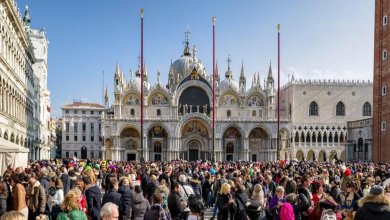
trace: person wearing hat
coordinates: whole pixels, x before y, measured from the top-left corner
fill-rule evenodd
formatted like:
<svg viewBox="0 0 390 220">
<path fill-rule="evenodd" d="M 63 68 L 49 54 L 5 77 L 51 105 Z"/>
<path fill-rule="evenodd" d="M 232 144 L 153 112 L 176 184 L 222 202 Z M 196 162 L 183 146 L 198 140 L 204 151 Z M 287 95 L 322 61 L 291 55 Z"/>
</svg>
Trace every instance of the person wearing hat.
<svg viewBox="0 0 390 220">
<path fill-rule="evenodd" d="M 359 208 L 355 215 L 355 220 L 363 220 L 370 219 L 381 220 L 385 220 L 390 219 L 390 197 L 386 196 L 384 193 L 384 188 L 381 186 L 375 185 L 371 187 L 369 194 L 364 197 L 358 202 Z"/>
<path fill-rule="evenodd" d="M 344 192 L 345 192 L 347 187 L 346 186 L 347 183 L 352 181 L 353 180 L 352 171 L 350 169 L 346 169 L 343 174 L 343 176 L 340 181 L 341 190 Z"/>
</svg>

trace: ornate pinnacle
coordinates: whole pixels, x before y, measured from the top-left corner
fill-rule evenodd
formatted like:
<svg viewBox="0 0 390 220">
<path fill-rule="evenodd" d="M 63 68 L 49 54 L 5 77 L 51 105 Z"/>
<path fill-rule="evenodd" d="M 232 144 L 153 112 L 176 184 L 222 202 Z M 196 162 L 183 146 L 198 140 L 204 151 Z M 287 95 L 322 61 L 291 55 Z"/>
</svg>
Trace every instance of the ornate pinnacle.
<svg viewBox="0 0 390 220">
<path fill-rule="evenodd" d="M 142 18 L 144 15 L 144 8 L 141 8 L 140 13 Z"/>
<path fill-rule="evenodd" d="M 214 17 L 213 15 L 212 20 L 213 25 L 215 25 L 216 19 L 215 15 Z"/>
<path fill-rule="evenodd" d="M 277 29 L 279 33 L 280 29 L 281 25 L 279 24 L 277 24 Z"/>
</svg>

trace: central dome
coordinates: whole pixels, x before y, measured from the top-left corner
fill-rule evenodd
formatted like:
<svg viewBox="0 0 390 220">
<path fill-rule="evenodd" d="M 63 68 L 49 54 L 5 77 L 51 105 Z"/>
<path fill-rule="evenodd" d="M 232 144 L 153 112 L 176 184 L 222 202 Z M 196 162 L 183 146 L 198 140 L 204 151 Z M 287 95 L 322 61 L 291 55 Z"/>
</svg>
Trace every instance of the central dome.
<svg viewBox="0 0 390 220">
<path fill-rule="evenodd" d="M 184 52 L 184 53 L 180 58 L 173 62 L 172 67 L 175 74 L 180 74 L 180 79 L 184 79 L 186 77 L 193 71 L 194 67 L 197 69 L 199 75 L 203 77 L 205 77 L 206 72 L 205 68 L 200 60 L 196 58 L 196 49 L 194 46 L 193 52 L 193 56 L 191 56 L 190 50 L 187 43 L 186 49 L 185 47 Z"/>
</svg>

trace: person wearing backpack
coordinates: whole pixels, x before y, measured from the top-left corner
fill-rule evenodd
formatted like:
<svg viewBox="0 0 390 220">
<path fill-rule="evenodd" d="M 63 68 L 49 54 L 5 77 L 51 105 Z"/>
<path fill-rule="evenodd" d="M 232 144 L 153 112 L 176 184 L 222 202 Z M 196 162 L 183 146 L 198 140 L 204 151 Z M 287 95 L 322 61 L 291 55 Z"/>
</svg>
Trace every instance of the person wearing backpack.
<svg viewBox="0 0 390 220">
<path fill-rule="evenodd" d="M 265 202 L 264 193 L 261 185 L 260 184 L 256 184 L 253 188 L 251 199 L 245 204 L 246 206 L 246 211 L 247 215 L 250 220 L 265 220 L 267 219 L 265 209 Z"/>
<path fill-rule="evenodd" d="M 161 205 L 162 201 L 162 197 L 160 193 L 158 192 L 157 192 L 153 194 L 152 198 L 153 204 L 150 208 L 151 209 L 147 211 L 144 216 L 144 220 L 171 220 L 171 218 L 170 214 L 163 209 Z"/>
<path fill-rule="evenodd" d="M 246 193 L 245 186 L 240 183 L 239 182 L 236 186 L 235 199 L 236 199 L 237 211 L 236 211 L 234 219 L 237 220 L 247 220 L 247 215 L 245 205 L 247 203 L 248 199 L 248 197 Z"/>
<path fill-rule="evenodd" d="M 317 219 L 324 220 L 342 220 L 342 215 L 340 211 L 340 206 L 334 201 L 332 197 L 326 194 L 323 197 L 323 198 L 309 214 L 308 219 L 309 220 L 319 220 Z"/>
</svg>

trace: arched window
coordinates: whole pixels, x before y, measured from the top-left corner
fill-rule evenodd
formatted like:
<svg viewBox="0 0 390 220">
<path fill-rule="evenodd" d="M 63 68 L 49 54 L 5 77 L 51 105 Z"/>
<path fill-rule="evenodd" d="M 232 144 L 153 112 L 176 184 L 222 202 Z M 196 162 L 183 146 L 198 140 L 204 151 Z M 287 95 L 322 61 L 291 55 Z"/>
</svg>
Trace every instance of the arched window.
<svg viewBox="0 0 390 220">
<path fill-rule="evenodd" d="M 312 116 L 317 116 L 318 114 L 318 106 L 316 102 L 314 101 L 310 103 L 309 110 L 309 115 Z"/>
<path fill-rule="evenodd" d="M 334 142 L 336 143 L 340 142 L 339 141 L 338 133 L 335 133 Z"/>
<path fill-rule="evenodd" d="M 157 116 L 161 116 L 161 110 L 159 109 L 157 109 Z"/>
<path fill-rule="evenodd" d="M 310 134 L 309 131 L 306 135 L 306 143 L 310 143 Z"/>
<path fill-rule="evenodd" d="M 316 143 L 316 137 L 314 132 L 313 131 L 311 141 L 312 143 Z"/>
<path fill-rule="evenodd" d="M 304 143 L 305 141 L 304 133 L 302 131 L 301 136 L 301 143 Z"/>
<path fill-rule="evenodd" d="M 336 115 L 339 116 L 345 116 L 345 106 L 341 101 L 337 103 L 336 108 Z"/>
<path fill-rule="evenodd" d="M 229 110 L 227 110 L 227 117 L 231 117 L 231 111 Z"/>
<path fill-rule="evenodd" d="M 256 116 L 256 110 L 253 110 L 252 112 L 252 116 Z"/>
<path fill-rule="evenodd" d="M 327 133 L 325 131 L 323 138 L 323 143 L 327 143 L 328 139 L 327 137 Z"/>
<path fill-rule="evenodd" d="M 328 142 L 331 143 L 333 142 L 333 137 L 332 133 L 330 133 L 328 138 Z"/>
<path fill-rule="evenodd" d="M 293 142 L 298 143 L 299 141 L 299 136 L 298 132 L 296 132 L 295 137 L 295 141 Z"/>
<path fill-rule="evenodd" d="M 322 141 L 322 137 L 321 133 L 318 133 L 317 139 L 317 143 L 321 143 Z"/>
<path fill-rule="evenodd" d="M 131 116 L 134 116 L 135 115 L 135 111 L 136 110 L 132 109 L 130 111 Z"/>
<path fill-rule="evenodd" d="M 363 116 L 371 116 L 371 106 L 369 102 L 365 102 L 363 106 Z"/>
</svg>

